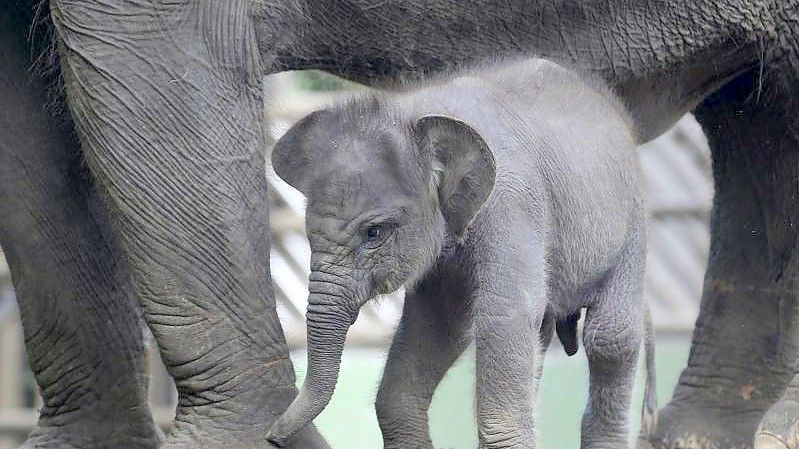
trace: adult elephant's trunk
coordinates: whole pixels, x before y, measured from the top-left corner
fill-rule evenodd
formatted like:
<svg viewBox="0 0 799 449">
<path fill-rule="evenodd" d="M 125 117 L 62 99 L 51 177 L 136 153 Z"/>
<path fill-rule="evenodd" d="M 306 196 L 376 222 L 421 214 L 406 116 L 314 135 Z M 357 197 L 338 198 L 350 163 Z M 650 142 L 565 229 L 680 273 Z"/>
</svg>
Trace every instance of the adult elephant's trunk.
<svg viewBox="0 0 799 449">
<path fill-rule="evenodd" d="M 273 425 L 267 440 L 278 446 L 285 447 L 292 436 L 315 418 L 328 404 L 332 396 L 337 380 L 339 368 L 347 331 L 358 315 L 358 301 L 351 292 L 342 293 L 341 283 L 325 281 L 313 282 L 315 272 L 311 277 L 312 281 L 309 287 L 310 292 L 306 317 L 308 346 L 307 373 L 304 383 L 298 395 L 283 414 Z"/>
</svg>

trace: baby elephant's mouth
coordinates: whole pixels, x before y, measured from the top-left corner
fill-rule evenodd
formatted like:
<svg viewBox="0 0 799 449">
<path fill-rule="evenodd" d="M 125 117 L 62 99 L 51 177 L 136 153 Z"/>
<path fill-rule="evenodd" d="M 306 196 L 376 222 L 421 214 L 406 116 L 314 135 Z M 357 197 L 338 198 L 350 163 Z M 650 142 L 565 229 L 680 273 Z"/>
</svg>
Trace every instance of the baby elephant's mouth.
<svg viewBox="0 0 799 449">
<path fill-rule="evenodd" d="M 374 294 L 372 298 L 380 296 L 388 295 L 394 293 L 403 287 L 404 283 L 398 279 L 387 279 L 376 289 Z"/>
</svg>

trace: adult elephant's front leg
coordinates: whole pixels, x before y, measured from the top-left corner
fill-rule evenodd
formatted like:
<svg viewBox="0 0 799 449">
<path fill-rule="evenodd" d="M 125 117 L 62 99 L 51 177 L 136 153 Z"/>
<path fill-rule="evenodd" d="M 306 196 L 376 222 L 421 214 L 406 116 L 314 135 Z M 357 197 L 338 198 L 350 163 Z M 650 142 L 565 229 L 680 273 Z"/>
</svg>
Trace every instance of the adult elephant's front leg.
<svg viewBox="0 0 799 449">
<path fill-rule="evenodd" d="M 156 338 L 168 370 L 178 383 L 179 399 L 175 427 L 167 438 L 166 447 L 219 448 L 268 447 L 265 430 L 296 394 L 294 375 L 270 287 L 268 216 L 263 156 L 261 71 L 248 18 L 250 1 L 140 2 L 51 0 L 51 10 L 58 35 L 69 104 L 75 118 L 90 169 L 107 196 L 130 263 L 135 289 L 141 298 L 145 318 Z M 297 436 L 296 447 L 326 447 L 312 427 Z"/>
<path fill-rule="evenodd" d="M 28 36 L 32 11 L 18 1 L 0 6 L 0 205 L 0 241 L 11 269 L 22 321 L 29 363 L 40 391 L 43 403 L 37 425 L 22 447 L 32 449 L 156 449 L 161 441 L 146 402 L 147 384 L 142 320 L 117 243 L 108 226 L 79 155 L 79 147 L 68 119 L 46 108 L 48 83 L 30 69 Z"/>
<path fill-rule="evenodd" d="M 712 149 L 716 195 L 711 223 L 713 232 L 710 257 L 701 309 L 694 335 L 688 366 L 682 373 L 673 398 L 662 412 L 654 443 L 657 448 L 751 448 L 757 426 L 767 409 L 779 398 L 794 375 L 797 352 L 797 275 L 799 271 L 797 240 L 799 233 L 799 138 L 797 134 L 796 81 L 786 82 L 788 74 L 769 69 L 762 80 L 756 72 L 738 78 L 706 101 L 696 114 L 705 129 Z"/>
</svg>

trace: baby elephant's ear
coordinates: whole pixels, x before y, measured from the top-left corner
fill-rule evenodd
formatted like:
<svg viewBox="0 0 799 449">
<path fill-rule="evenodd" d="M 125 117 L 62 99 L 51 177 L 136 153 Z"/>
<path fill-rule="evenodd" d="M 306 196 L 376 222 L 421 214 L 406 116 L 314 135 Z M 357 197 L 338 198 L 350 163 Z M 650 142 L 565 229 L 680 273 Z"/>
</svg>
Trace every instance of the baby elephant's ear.
<svg viewBox="0 0 799 449">
<path fill-rule="evenodd" d="M 455 118 L 439 115 L 430 115 L 421 118 L 417 123 L 416 130 L 423 146 L 428 148 L 433 158 L 433 168 L 437 181 L 440 206 L 450 232 L 459 237 L 463 237 L 468 227 L 490 194 L 494 186 L 496 169 L 493 154 L 484 140 L 472 127 Z"/>
<path fill-rule="evenodd" d="M 279 177 L 293 187 L 306 194 L 307 180 L 312 170 L 314 156 L 320 147 L 318 140 L 325 136 L 315 136 L 315 129 L 320 117 L 327 112 L 323 110 L 313 112 L 299 121 L 286 132 L 275 144 L 272 150 L 271 159 L 273 168 Z"/>
</svg>

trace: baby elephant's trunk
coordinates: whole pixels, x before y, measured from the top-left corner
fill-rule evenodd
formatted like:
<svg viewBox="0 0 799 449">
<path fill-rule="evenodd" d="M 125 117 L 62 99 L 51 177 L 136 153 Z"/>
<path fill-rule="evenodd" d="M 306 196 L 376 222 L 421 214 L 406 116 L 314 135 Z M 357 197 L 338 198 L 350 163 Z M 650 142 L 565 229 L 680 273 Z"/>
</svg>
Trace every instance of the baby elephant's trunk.
<svg viewBox="0 0 799 449">
<path fill-rule="evenodd" d="M 347 331 L 358 315 L 358 308 L 350 305 L 359 303 L 351 298 L 337 294 L 327 293 L 331 284 L 327 283 L 322 286 L 312 283 L 309 287 L 310 291 L 308 309 L 306 316 L 308 346 L 307 375 L 297 397 L 273 425 L 267 438 L 272 443 L 280 447 L 286 447 L 291 437 L 316 417 L 328 404 L 332 396 L 337 380 L 339 368 Z"/>
</svg>

